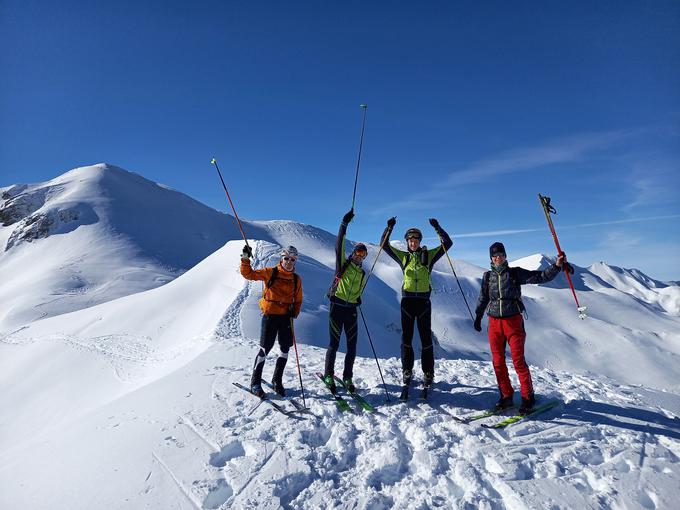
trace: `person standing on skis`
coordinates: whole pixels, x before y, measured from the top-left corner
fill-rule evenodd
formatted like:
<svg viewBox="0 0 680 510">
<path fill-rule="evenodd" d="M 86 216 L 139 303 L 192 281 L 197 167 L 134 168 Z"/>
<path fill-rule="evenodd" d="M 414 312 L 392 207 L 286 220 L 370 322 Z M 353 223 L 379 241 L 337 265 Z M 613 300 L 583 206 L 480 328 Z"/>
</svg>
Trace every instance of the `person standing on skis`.
<svg viewBox="0 0 680 510">
<path fill-rule="evenodd" d="M 280 262 L 275 266 L 256 270 L 251 268 L 252 249 L 247 245 L 243 248 L 240 271 L 243 277 L 249 280 L 259 280 L 265 282 L 262 296 L 258 303 L 262 312 L 260 348 L 255 359 L 251 381 L 251 393 L 263 399 L 266 395 L 261 386 L 262 373 L 266 357 L 278 336 L 280 353 L 276 361 L 272 382 L 275 392 L 282 396 L 286 396 L 282 381 L 283 370 L 287 362 L 289 349 L 293 344 L 292 320 L 299 315 L 303 298 L 301 278 L 295 272 L 295 266 L 298 256 L 298 250 L 293 246 L 282 249 Z"/>
<path fill-rule="evenodd" d="M 421 360 L 424 377 L 424 396 L 434 380 L 434 357 L 431 327 L 431 303 L 430 299 L 431 287 L 430 275 L 435 264 L 453 244 L 451 238 L 440 226 L 437 220 L 432 217 L 429 221 L 439 236 L 443 245 L 428 250 L 426 246 L 421 246 L 422 234 L 418 228 L 409 228 L 404 235 L 407 245 L 407 251 L 398 250 L 390 245 L 389 238 L 396 223 L 394 216 L 387 221 L 387 226 L 382 235 L 381 242 L 386 252 L 402 269 L 404 276 L 402 287 L 401 310 L 402 337 L 401 354 L 403 383 L 401 399 L 406 401 L 412 379 L 414 362 L 414 353 L 412 345 L 415 324 L 417 323 L 422 349 Z"/>
<path fill-rule="evenodd" d="M 500 393 L 500 397 L 494 408 L 498 410 L 512 407 L 514 390 L 509 377 L 505 359 L 505 344 L 509 344 L 513 364 L 521 385 L 521 404 L 519 414 L 529 414 L 535 403 L 534 393 L 530 371 L 524 356 L 524 347 L 526 336 L 522 314 L 525 309 L 521 299 L 521 285 L 545 283 L 553 279 L 562 270 L 573 272 L 573 268 L 566 262 L 566 255 L 562 252 L 557 258 L 556 263 L 542 271 L 532 271 L 517 267 L 509 267 L 504 245 L 498 241 L 490 245 L 491 270 L 484 273 L 479 297 L 476 309 L 476 318 L 473 326 L 477 332 L 482 330 L 481 323 L 485 310 L 489 317 L 488 334 L 494 369 Z"/>
<path fill-rule="evenodd" d="M 353 374 L 353 366 L 356 354 L 358 328 L 357 327 L 357 308 L 361 303 L 364 281 L 366 275 L 361 266 L 367 255 L 367 246 L 359 242 L 347 258 L 345 252 L 345 238 L 348 224 L 354 217 L 353 208 L 343 216 L 336 241 L 335 251 L 336 259 L 336 273 L 329 292 L 330 303 L 329 324 L 330 343 L 326 352 L 325 363 L 324 381 L 333 394 L 337 391 L 334 376 L 334 365 L 342 331 L 344 329 L 347 342 L 347 350 L 344 362 L 343 381 L 345 388 L 352 393 L 356 390 L 352 380 Z"/>
</svg>

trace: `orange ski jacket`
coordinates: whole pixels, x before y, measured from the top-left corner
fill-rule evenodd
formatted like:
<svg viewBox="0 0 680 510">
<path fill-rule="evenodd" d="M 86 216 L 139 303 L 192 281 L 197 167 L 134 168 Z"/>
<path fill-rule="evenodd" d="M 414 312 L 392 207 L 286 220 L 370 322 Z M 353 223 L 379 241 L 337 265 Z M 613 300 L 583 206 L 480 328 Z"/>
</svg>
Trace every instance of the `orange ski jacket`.
<svg viewBox="0 0 680 510">
<path fill-rule="evenodd" d="M 268 267 L 256 270 L 252 269 L 251 264 L 249 259 L 242 259 L 240 270 L 243 277 L 249 280 L 258 280 L 264 282 L 264 288 L 262 297 L 259 301 L 259 305 L 264 315 L 290 315 L 292 310 L 292 316 L 295 318 L 299 315 L 303 298 L 302 285 L 301 279 L 298 274 L 296 279 L 293 272 L 289 272 L 284 269 L 279 262 L 277 266 L 277 275 L 270 288 L 268 285 L 274 271 L 274 267 Z M 297 286 L 295 281 L 297 278 Z"/>
</svg>

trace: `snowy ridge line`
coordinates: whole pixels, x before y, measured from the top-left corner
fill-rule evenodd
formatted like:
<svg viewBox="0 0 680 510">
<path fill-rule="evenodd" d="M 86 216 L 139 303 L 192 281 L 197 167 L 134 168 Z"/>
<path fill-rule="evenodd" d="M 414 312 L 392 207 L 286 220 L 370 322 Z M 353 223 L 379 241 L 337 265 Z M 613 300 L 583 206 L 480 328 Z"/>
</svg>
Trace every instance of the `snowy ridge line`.
<svg viewBox="0 0 680 510">
<path fill-rule="evenodd" d="M 215 329 L 215 335 L 222 340 L 228 340 L 234 338 L 238 338 L 243 336 L 243 331 L 241 316 L 242 309 L 247 300 L 253 295 L 253 287 L 257 282 L 244 279 L 244 287 L 238 294 L 225 312 L 223 317 Z M 268 248 L 269 243 L 250 240 L 251 246 L 256 247 L 253 251 L 253 259 L 251 263 L 253 267 L 259 269 L 266 266 L 269 259 L 280 251 L 280 246 L 275 248 Z M 240 267 L 235 270 L 240 271 Z"/>
</svg>

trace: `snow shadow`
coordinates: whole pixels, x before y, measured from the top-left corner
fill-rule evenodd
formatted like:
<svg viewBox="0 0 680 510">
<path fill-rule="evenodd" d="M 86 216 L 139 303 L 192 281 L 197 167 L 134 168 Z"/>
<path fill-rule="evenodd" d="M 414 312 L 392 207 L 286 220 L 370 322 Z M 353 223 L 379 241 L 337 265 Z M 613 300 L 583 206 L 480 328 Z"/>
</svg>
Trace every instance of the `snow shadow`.
<svg viewBox="0 0 680 510">
<path fill-rule="evenodd" d="M 595 425 L 607 425 L 639 432 L 643 432 L 680 440 L 680 417 L 669 418 L 663 414 L 639 408 L 619 406 L 586 400 L 572 400 L 561 407 L 561 418 L 569 418 L 584 422 L 589 422 Z"/>
</svg>

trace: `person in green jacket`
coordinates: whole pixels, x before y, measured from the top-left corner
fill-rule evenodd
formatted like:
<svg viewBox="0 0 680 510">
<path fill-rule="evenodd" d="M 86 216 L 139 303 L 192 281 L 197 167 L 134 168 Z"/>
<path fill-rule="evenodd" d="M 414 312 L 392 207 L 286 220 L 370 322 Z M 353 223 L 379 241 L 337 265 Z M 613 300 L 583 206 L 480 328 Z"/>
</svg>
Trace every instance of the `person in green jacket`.
<svg viewBox="0 0 680 510">
<path fill-rule="evenodd" d="M 412 345 L 415 324 L 417 324 L 422 346 L 421 362 L 424 375 L 424 393 L 434 381 L 434 357 L 431 326 L 431 303 L 430 299 L 431 287 L 430 275 L 435 264 L 453 244 L 451 238 L 440 226 L 437 220 L 432 217 L 429 221 L 441 239 L 441 244 L 429 250 L 426 246 L 421 246 L 422 232 L 416 228 L 409 228 L 404 237 L 407 244 L 407 251 L 398 250 L 389 244 L 389 237 L 396 223 L 396 218 L 390 218 L 381 239 L 381 243 L 388 255 L 399 264 L 404 274 L 404 279 L 402 287 L 401 314 L 402 333 L 401 356 L 403 379 L 402 393 L 400 398 L 404 400 L 408 398 L 408 391 L 412 380 L 414 361 L 414 353 Z"/>
<path fill-rule="evenodd" d="M 356 357 L 357 337 L 358 332 L 357 323 L 357 308 L 361 303 L 361 296 L 366 275 L 361 266 L 363 261 L 367 255 L 367 247 L 361 243 L 356 245 L 350 255 L 346 258 L 345 245 L 345 239 L 347 227 L 355 213 L 351 210 L 344 215 L 337 237 L 335 250 L 336 258 L 336 273 L 329 292 L 330 302 L 329 325 L 330 342 L 326 353 L 324 381 L 331 391 L 335 394 L 336 388 L 334 377 L 334 365 L 342 331 L 344 329 L 347 342 L 347 351 L 344 362 L 343 381 L 346 388 L 351 392 L 356 391 L 352 380 L 353 374 L 353 365 Z"/>
</svg>

